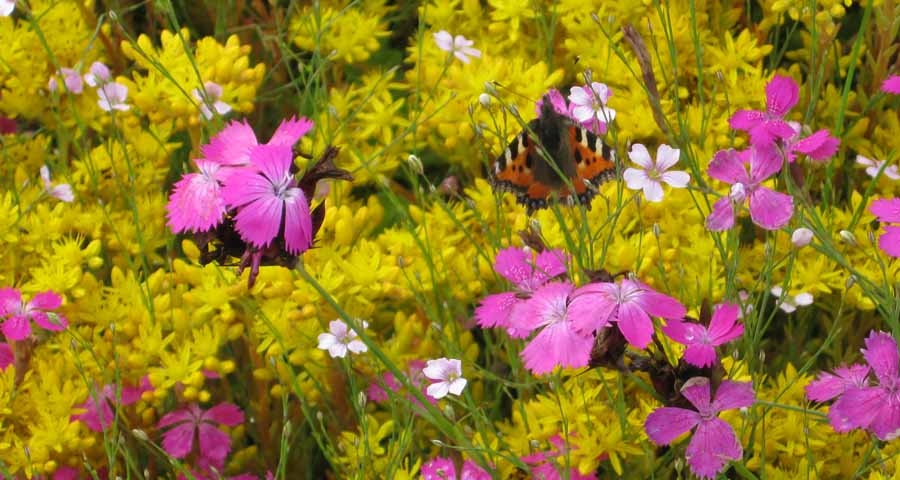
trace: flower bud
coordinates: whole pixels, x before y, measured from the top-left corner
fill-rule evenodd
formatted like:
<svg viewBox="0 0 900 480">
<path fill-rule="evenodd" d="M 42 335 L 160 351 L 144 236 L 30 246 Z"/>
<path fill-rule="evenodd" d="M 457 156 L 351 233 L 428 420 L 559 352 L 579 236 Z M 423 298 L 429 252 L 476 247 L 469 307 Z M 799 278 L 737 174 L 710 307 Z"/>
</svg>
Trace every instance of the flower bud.
<svg viewBox="0 0 900 480">
<path fill-rule="evenodd" d="M 417 174 L 422 175 L 424 174 L 424 168 L 422 163 L 420 159 L 414 154 L 410 154 L 407 160 L 411 167 Z"/>
<path fill-rule="evenodd" d="M 486 93 L 481 93 L 478 98 L 479 103 L 484 107 L 488 109 L 491 105 L 491 96 Z"/>
<path fill-rule="evenodd" d="M 809 228 L 802 227 L 795 230 L 792 234 L 791 239 L 792 243 L 795 247 L 799 248 L 803 247 L 807 245 L 813 240 L 814 234 Z"/>
<path fill-rule="evenodd" d="M 853 246 L 857 246 L 857 241 L 854 234 L 847 230 L 840 230 L 839 235 L 843 241 L 849 245 Z"/>
</svg>

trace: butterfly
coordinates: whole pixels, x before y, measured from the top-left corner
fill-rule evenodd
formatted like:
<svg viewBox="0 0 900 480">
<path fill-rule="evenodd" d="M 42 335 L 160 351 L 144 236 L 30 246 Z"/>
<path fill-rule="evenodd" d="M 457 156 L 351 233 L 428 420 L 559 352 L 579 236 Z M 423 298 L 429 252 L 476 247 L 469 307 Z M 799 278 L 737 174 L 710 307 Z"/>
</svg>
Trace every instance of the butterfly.
<svg viewBox="0 0 900 480">
<path fill-rule="evenodd" d="M 502 154 L 494 162 L 489 177 L 495 191 L 515 193 L 517 202 L 526 206 L 529 215 L 538 209 L 545 208 L 552 202 L 554 191 L 564 203 L 571 205 L 577 201 L 589 208 L 597 186 L 616 177 L 615 152 L 596 135 L 555 110 L 548 95 L 542 101 L 539 117 L 529 122 L 527 128 L 514 137 Z M 570 192 L 569 181 L 574 191 Z"/>
</svg>

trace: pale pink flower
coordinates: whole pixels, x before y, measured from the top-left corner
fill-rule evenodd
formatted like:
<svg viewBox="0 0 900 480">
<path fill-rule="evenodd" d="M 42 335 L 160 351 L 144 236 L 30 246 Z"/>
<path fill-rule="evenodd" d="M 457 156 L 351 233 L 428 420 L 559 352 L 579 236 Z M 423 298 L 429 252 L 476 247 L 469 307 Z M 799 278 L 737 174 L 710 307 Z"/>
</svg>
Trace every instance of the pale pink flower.
<svg viewBox="0 0 900 480">
<path fill-rule="evenodd" d="M 14 355 L 12 350 L 8 343 L 0 343 L 0 371 L 4 371 L 6 368 L 14 363 Z"/>
<path fill-rule="evenodd" d="M 200 172 L 186 174 L 175 184 L 166 207 L 167 212 L 168 226 L 176 233 L 187 232 L 202 232 L 210 230 L 220 224 L 226 212 L 225 204 L 221 192 L 221 182 L 224 168 L 218 163 L 204 159 L 195 159 L 194 162 Z"/>
<path fill-rule="evenodd" d="M 88 72 L 84 74 L 84 80 L 90 87 L 97 87 L 103 85 L 111 80 L 111 73 L 108 67 L 101 62 L 95 60 L 90 67 Z"/>
<path fill-rule="evenodd" d="M 733 114 L 729 121 L 732 128 L 749 132 L 752 144 L 757 147 L 765 147 L 770 145 L 777 139 L 787 140 L 795 135 L 795 131 L 783 118 L 797 102 L 799 98 L 799 88 L 796 82 L 790 77 L 775 75 L 766 87 L 766 111 L 739 110 Z"/>
<path fill-rule="evenodd" d="M 213 118 L 213 112 L 221 116 L 230 112 L 232 108 L 229 104 L 221 100 L 223 94 L 223 90 L 221 86 L 214 82 L 208 81 L 204 83 L 204 93 L 198 88 L 193 89 L 191 93 L 195 100 L 199 101 L 199 107 L 202 117 L 209 121 Z"/>
<path fill-rule="evenodd" d="M 571 116 L 585 128 L 589 128 L 596 133 L 602 134 L 606 132 L 606 126 L 615 119 L 616 111 L 608 107 L 607 103 L 612 94 L 607 85 L 597 82 L 593 82 L 589 85 L 571 87 L 569 98 L 571 105 Z"/>
<path fill-rule="evenodd" d="M 807 398 L 812 401 L 823 402 L 836 398 L 842 394 L 849 388 L 862 388 L 868 385 L 868 375 L 870 370 L 869 366 L 865 365 L 854 364 L 848 367 L 839 367 L 834 370 L 834 373 L 822 372 L 817 376 L 817 379 L 811 382 L 806 387 Z"/>
<path fill-rule="evenodd" d="M 793 213 L 793 198 L 789 195 L 774 191 L 760 184 L 780 170 L 783 162 L 773 149 L 752 148 L 741 152 L 730 149 L 717 152 L 708 169 L 708 174 L 712 177 L 732 185 L 730 194 L 720 199 L 713 205 L 712 210 L 706 221 L 707 228 L 713 231 L 721 231 L 733 228 L 735 221 L 735 206 L 742 206 L 748 199 L 751 218 L 756 225 L 769 230 L 779 229 L 788 223 Z M 749 163 L 750 169 L 749 175 L 744 163 Z"/>
<path fill-rule="evenodd" d="M 102 110 L 107 111 L 117 110 L 122 111 L 128 111 L 131 107 L 125 102 L 128 94 L 128 88 L 124 85 L 114 82 L 104 84 L 97 90 L 99 98 L 98 104 Z"/>
<path fill-rule="evenodd" d="M 900 372 L 898 368 L 900 361 L 896 342 L 890 334 L 873 330 L 865 341 L 866 348 L 862 350 L 863 356 L 877 379 L 876 386 L 869 386 L 867 382 L 859 382 L 854 378 L 852 384 L 846 384 L 844 390 L 829 410 L 829 419 L 834 429 L 839 432 L 846 432 L 853 429 L 859 428 L 868 430 L 884 441 L 892 440 L 900 436 Z"/>
<path fill-rule="evenodd" d="M 43 165 L 40 170 L 40 174 L 44 188 L 44 190 L 47 194 L 64 202 L 71 203 L 74 199 L 74 195 L 71 186 L 66 183 L 56 185 L 52 185 L 50 175 L 49 168 L 45 165 Z"/>
<path fill-rule="evenodd" d="M 474 314 L 479 326 L 486 328 L 500 327 L 506 329 L 508 334 L 515 338 L 525 338 L 531 331 L 522 329 L 520 323 L 521 309 L 527 299 L 542 285 L 566 272 L 566 256 L 561 250 L 547 250 L 535 256 L 530 250 L 514 247 L 509 247 L 498 252 L 495 261 L 494 268 L 496 272 L 513 284 L 513 291 L 486 296 L 475 310 Z"/>
<path fill-rule="evenodd" d="M 401 390 L 402 385 L 391 372 L 385 372 L 380 381 L 376 381 L 371 383 L 367 390 L 368 399 L 380 403 L 390 400 L 390 398 L 385 388 L 396 394 Z M 426 378 L 422 370 L 426 367 L 426 362 L 419 360 L 411 360 L 407 365 L 407 378 L 412 387 L 420 391 L 425 397 L 427 401 L 433 405 L 437 405 L 437 400 L 431 396 L 423 388 Z M 410 392 L 407 392 L 406 399 L 417 406 L 422 406 L 418 397 Z"/>
<path fill-rule="evenodd" d="M 857 155 L 856 160 L 857 164 L 865 166 L 865 170 L 868 175 L 873 178 L 877 178 L 880 170 L 884 176 L 892 180 L 900 180 L 900 170 L 897 165 L 889 165 L 885 167 L 886 161 L 882 160 L 876 160 L 870 159 L 861 155 Z"/>
<path fill-rule="evenodd" d="M 16 0 L 0 0 L 0 17 L 7 17 L 11 15 L 15 8 L 16 4 Z"/>
<path fill-rule="evenodd" d="M 614 323 L 631 345 L 641 349 L 646 348 L 651 341 L 654 330 L 651 316 L 681 320 L 686 313 L 685 307 L 674 298 L 655 291 L 647 285 L 631 279 L 624 279 L 617 283 L 598 282 L 588 284 L 576 290 L 568 307 L 568 314 L 572 321 L 576 330 L 585 334 L 590 334 Z"/>
<path fill-rule="evenodd" d="M 54 76 L 48 81 L 48 89 L 52 92 L 57 91 L 58 85 L 57 76 L 59 76 L 63 79 L 67 92 L 74 94 L 81 94 L 83 91 L 83 84 L 81 76 L 76 70 L 69 68 L 60 68 Z"/>
<path fill-rule="evenodd" d="M 222 403 L 204 412 L 197 404 L 191 404 L 187 408 L 166 414 L 160 420 L 156 428 L 160 429 L 172 427 L 163 434 L 162 447 L 170 455 L 175 458 L 186 458 L 194 449 L 194 441 L 198 440 L 198 456 L 213 465 L 222 466 L 231 448 L 231 437 L 216 426 L 218 424 L 234 427 L 244 422 L 244 415 L 240 408 L 230 403 Z"/>
<path fill-rule="evenodd" d="M 79 420 L 95 432 L 102 432 L 110 427 L 115 418 L 113 405 L 126 406 L 133 404 L 140 400 L 143 393 L 154 390 L 148 379 L 145 375 L 138 386 L 134 387 L 123 385 L 120 391 L 115 384 L 109 384 L 103 387 L 101 391 L 92 393 L 78 408 L 85 409 L 84 413 L 71 416 L 72 421 Z"/>
<path fill-rule="evenodd" d="M 885 233 L 880 236 L 878 240 L 879 248 L 888 255 L 893 257 L 900 258 L 900 198 L 892 199 L 880 199 L 873 201 L 869 207 L 870 212 L 877 216 L 878 221 L 884 223 Z"/>
<path fill-rule="evenodd" d="M 663 200 L 663 194 L 662 182 L 674 188 L 685 188 L 690 180 L 690 175 L 682 171 L 668 171 L 679 161 L 680 151 L 665 144 L 658 146 L 656 160 L 652 159 L 644 144 L 634 144 L 628 155 L 631 160 L 641 168 L 628 168 L 624 171 L 623 176 L 629 189 L 636 190 L 643 190 L 644 196 L 649 202 L 659 202 Z"/>
<path fill-rule="evenodd" d="M 754 403 L 754 393 L 751 383 L 725 380 L 717 388 L 714 401 L 712 398 L 709 379 L 701 377 L 694 377 L 687 381 L 681 389 L 681 393 L 697 410 L 691 410 L 675 407 L 663 407 L 656 410 L 649 415 L 645 423 L 645 430 L 649 438 L 655 443 L 661 445 L 668 445 L 685 432 L 695 429 L 685 453 L 686 458 L 692 472 L 700 478 L 711 479 L 722 472 L 727 462 L 741 459 L 743 455 L 742 447 L 730 424 L 717 417 L 719 413 L 725 410 L 748 407 Z"/>
<path fill-rule="evenodd" d="M 42 328 L 53 331 L 63 331 L 69 323 L 63 316 L 51 311 L 60 307 L 62 299 L 59 295 L 51 291 L 47 291 L 34 295 L 31 301 L 24 303 L 20 292 L 12 288 L 2 288 L 0 292 L 0 318 L 5 319 L 0 329 L 7 340 L 19 341 L 31 335 L 32 330 L 30 322 L 32 321 Z"/>
<path fill-rule="evenodd" d="M 700 324 L 675 320 L 669 321 L 662 331 L 676 342 L 687 346 L 682 356 L 687 363 L 702 368 L 712 366 L 717 359 L 716 347 L 730 342 L 740 336 L 744 330 L 743 325 L 737 322 L 740 307 L 733 303 L 723 303 L 715 306 L 708 328 Z"/>
<path fill-rule="evenodd" d="M 791 241 L 793 245 L 797 248 L 801 248 L 807 245 L 809 245 L 814 237 L 814 232 L 806 227 L 801 227 L 794 230 L 791 237 Z"/>
<path fill-rule="evenodd" d="M 423 480 L 489 480 L 493 477 L 471 460 L 467 460 L 463 463 L 461 472 L 458 477 L 456 467 L 452 459 L 445 457 L 437 457 L 423 464 L 421 471 Z"/>
<path fill-rule="evenodd" d="M 434 382 L 427 387 L 427 394 L 436 399 L 440 399 L 449 394 L 460 396 L 468 381 L 462 375 L 461 360 L 442 357 L 438 359 L 428 360 L 423 372 L 426 377 Z"/>
<path fill-rule="evenodd" d="M 309 249 L 312 243 L 312 222 L 308 200 L 292 174 L 293 158 L 292 147 L 285 145 L 260 145 L 251 150 L 249 167 L 236 169 L 227 177 L 221 191 L 226 207 L 237 209 L 235 228 L 243 240 L 257 247 L 267 247 L 277 238 L 283 239 L 287 253 L 298 254 Z"/>
<path fill-rule="evenodd" d="M 825 161 L 834 156 L 838 149 L 840 143 L 839 139 L 832 137 L 827 129 L 821 129 L 804 138 L 800 138 L 802 131 L 802 126 L 796 122 L 787 122 L 795 132 L 795 135 L 785 140 L 783 150 L 789 162 L 794 162 L 797 154 L 803 154 L 815 161 Z"/>
<path fill-rule="evenodd" d="M 776 304 L 780 309 L 786 313 L 793 313 L 799 306 L 809 306 L 814 302 L 814 298 L 812 294 L 805 292 L 798 293 L 797 295 L 793 296 L 784 292 L 781 286 L 775 286 L 771 288 L 771 292 L 776 298 Z"/>
<path fill-rule="evenodd" d="M 334 319 L 329 324 L 329 332 L 323 333 L 318 336 L 318 349 L 327 350 L 332 358 L 342 358 L 346 356 L 348 351 L 357 354 L 363 353 L 367 351 L 367 346 L 358 337 L 357 332 L 349 327 L 346 323 L 339 319 Z M 368 322 L 364 321 L 359 321 L 362 328 L 364 329 L 368 327 Z"/>
<path fill-rule="evenodd" d="M 434 38 L 436 43 L 441 50 L 452 54 L 461 61 L 466 64 L 470 61 L 469 56 L 481 58 L 481 51 L 471 47 L 475 43 L 461 35 L 452 36 L 449 32 L 442 30 L 434 34 Z"/>
<path fill-rule="evenodd" d="M 897 95 L 900 95 L 900 75 L 892 75 L 885 80 L 880 89 L 884 92 Z"/>
</svg>

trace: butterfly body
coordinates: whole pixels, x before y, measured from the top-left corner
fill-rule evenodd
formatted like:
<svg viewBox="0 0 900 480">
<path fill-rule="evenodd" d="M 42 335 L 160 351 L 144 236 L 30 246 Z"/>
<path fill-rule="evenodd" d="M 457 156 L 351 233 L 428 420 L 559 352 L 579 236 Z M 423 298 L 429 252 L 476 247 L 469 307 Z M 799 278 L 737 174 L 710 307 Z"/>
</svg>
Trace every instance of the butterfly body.
<svg viewBox="0 0 900 480">
<path fill-rule="evenodd" d="M 549 98 L 545 97 L 538 118 L 529 122 L 527 128 L 514 137 L 502 154 L 495 161 L 491 171 L 491 182 L 495 190 L 515 193 L 519 203 L 525 205 L 529 214 L 538 209 L 547 207 L 556 192 L 561 201 L 570 204 L 578 202 L 590 208 L 590 201 L 596 192 L 596 186 L 615 177 L 615 163 L 614 152 L 596 135 L 554 110 Z"/>
</svg>

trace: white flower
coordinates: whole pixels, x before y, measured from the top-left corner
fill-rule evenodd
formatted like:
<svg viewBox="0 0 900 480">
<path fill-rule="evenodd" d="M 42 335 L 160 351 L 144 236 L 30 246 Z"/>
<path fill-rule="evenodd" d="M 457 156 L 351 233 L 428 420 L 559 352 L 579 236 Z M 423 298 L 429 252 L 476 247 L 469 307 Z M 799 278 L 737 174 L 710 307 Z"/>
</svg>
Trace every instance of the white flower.
<svg viewBox="0 0 900 480">
<path fill-rule="evenodd" d="M 454 38 L 448 31 L 443 30 L 434 34 L 435 41 L 441 50 L 451 53 L 464 63 L 469 63 L 469 56 L 481 58 L 481 51 L 477 49 L 472 48 L 474 41 L 467 39 L 461 35 L 456 35 Z"/>
<path fill-rule="evenodd" d="M 810 229 L 802 227 L 795 230 L 792 234 L 791 240 L 793 245 L 798 248 L 804 247 L 810 243 L 814 237 L 814 233 Z"/>
<path fill-rule="evenodd" d="M 576 86 L 571 88 L 569 97 L 568 98 L 574 107 L 572 114 L 580 123 L 590 122 L 597 120 L 605 124 L 612 122 L 615 118 L 616 114 L 616 110 L 606 107 L 611 92 L 607 85 L 597 82 L 592 82 L 590 86 L 585 85 L 584 87 Z"/>
<path fill-rule="evenodd" d="M 777 304 L 784 312 L 789 313 L 795 312 L 798 306 L 807 306 L 812 304 L 814 300 L 813 294 L 803 292 L 795 296 L 787 295 L 780 286 L 773 286 L 770 292 L 778 299 Z"/>
<path fill-rule="evenodd" d="M 16 4 L 16 0 L 0 0 L 0 16 L 7 17 L 11 15 L 15 8 Z"/>
<path fill-rule="evenodd" d="M 73 201 L 74 197 L 72 189 L 70 185 L 65 183 L 54 186 L 51 184 L 49 168 L 45 165 L 40 168 L 40 173 L 46 193 L 60 200 L 68 203 Z"/>
<path fill-rule="evenodd" d="M 192 90 L 192 95 L 200 104 L 201 115 L 207 120 L 211 120 L 213 116 L 213 110 L 220 115 L 224 115 L 231 111 L 232 107 L 227 103 L 220 100 L 223 93 L 222 87 L 218 84 L 214 82 L 209 81 L 204 83 L 204 87 L 205 95 L 201 93 L 199 87 Z"/>
<path fill-rule="evenodd" d="M 467 383 L 466 379 L 462 377 L 461 364 L 461 360 L 455 359 L 440 358 L 435 360 L 428 360 L 426 366 L 423 370 L 423 374 L 428 378 L 438 382 L 430 384 L 427 388 L 426 393 L 435 399 L 439 399 L 445 397 L 449 393 L 457 396 L 461 394 Z"/>
<path fill-rule="evenodd" d="M 857 154 L 856 163 L 867 167 L 865 170 L 868 175 L 874 178 L 876 177 L 879 171 L 886 162 L 882 160 L 873 160 Z M 900 171 L 896 165 L 891 165 L 884 168 L 883 175 L 888 178 L 894 180 L 900 179 Z"/>
<path fill-rule="evenodd" d="M 101 62 L 95 60 L 91 66 L 88 73 L 84 73 L 84 79 L 87 84 L 92 87 L 97 87 L 108 82 L 111 78 L 110 72 L 107 66 Z"/>
<path fill-rule="evenodd" d="M 318 349 L 327 350 L 332 358 L 341 358 L 345 357 L 348 351 L 355 353 L 362 353 L 367 351 L 367 347 L 358 337 L 357 333 L 353 330 L 349 329 L 348 325 L 339 319 L 329 322 L 329 327 L 330 333 L 323 333 L 318 336 Z M 360 321 L 362 328 L 368 328 L 368 323 L 364 321 Z"/>
<path fill-rule="evenodd" d="M 118 83 L 105 83 L 98 90 L 98 94 L 99 98 L 98 103 L 101 109 L 108 111 L 116 110 L 125 111 L 129 110 L 130 106 L 125 103 L 128 94 L 128 90 L 126 86 Z"/>
<path fill-rule="evenodd" d="M 628 187 L 633 190 L 643 189 L 644 197 L 651 202 L 660 202 L 664 195 L 662 187 L 663 182 L 675 188 L 685 188 L 690 180 L 690 175 L 682 171 L 667 171 L 679 161 L 680 151 L 664 144 L 659 146 L 657 152 L 657 157 L 654 162 L 645 146 L 641 144 L 634 144 L 629 154 L 629 158 L 642 168 L 627 168 L 623 175 Z"/>
</svg>

